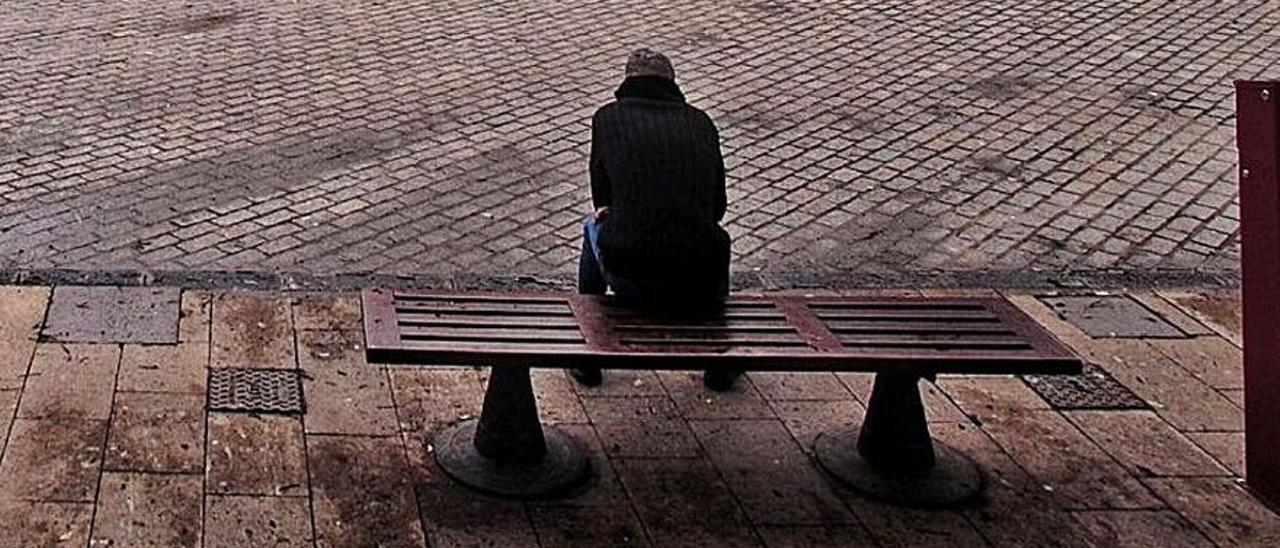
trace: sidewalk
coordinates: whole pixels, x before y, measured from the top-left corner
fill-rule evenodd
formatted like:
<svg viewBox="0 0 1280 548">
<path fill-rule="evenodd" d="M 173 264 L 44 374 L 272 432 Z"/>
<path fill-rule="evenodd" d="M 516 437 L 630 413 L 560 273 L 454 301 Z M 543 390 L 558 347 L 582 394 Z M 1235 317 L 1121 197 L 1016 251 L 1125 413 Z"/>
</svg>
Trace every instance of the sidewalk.
<svg viewBox="0 0 1280 548">
<path fill-rule="evenodd" d="M 934 435 L 978 461 L 989 477 L 985 498 L 972 508 L 950 511 L 905 510 L 866 501 L 830 480 L 807 455 L 815 434 L 838 424 L 859 421 L 871 376 L 855 374 L 752 374 L 728 395 L 704 392 L 697 374 L 610 372 L 602 388 L 579 389 L 559 370 L 538 371 L 534 380 L 544 420 L 561 425 L 591 449 L 595 476 L 588 488 L 565 500 L 523 504 L 486 498 L 454 486 L 435 466 L 424 440 L 441 425 L 478 413 L 487 371 L 468 368 L 372 367 L 364 361 L 358 299 L 354 293 L 259 293 L 146 288 L 0 287 L 0 545 L 7 546 L 651 546 L 1280 546 L 1280 519 L 1242 490 L 1243 428 L 1239 303 L 1232 295 L 1186 291 L 1136 292 L 1119 301 L 1060 300 L 1056 307 L 1079 318 L 1070 323 L 1035 295 L 1010 293 L 1013 300 L 1122 385 L 1102 394 L 1135 410 L 1058 409 L 1040 394 L 1059 394 L 1042 379 L 946 377 L 925 387 Z M 207 409 L 237 404 L 222 389 L 230 368 L 301 370 L 306 413 L 268 414 Z M 1091 337 L 1108 329 L 1155 334 L 1136 338 Z M 1125 319 L 1132 310 L 1157 313 L 1159 321 Z M 258 397 L 258 406 L 302 403 Z"/>
</svg>

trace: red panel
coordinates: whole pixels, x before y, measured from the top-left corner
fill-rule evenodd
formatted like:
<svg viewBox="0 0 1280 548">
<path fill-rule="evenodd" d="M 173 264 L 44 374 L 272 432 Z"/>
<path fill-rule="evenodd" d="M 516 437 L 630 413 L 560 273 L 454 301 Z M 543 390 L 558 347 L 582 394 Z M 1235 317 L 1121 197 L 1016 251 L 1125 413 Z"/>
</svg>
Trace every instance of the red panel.
<svg viewBox="0 0 1280 548">
<path fill-rule="evenodd" d="M 1280 504 L 1280 332 L 1277 328 L 1280 324 L 1280 182 L 1277 178 L 1277 164 L 1280 160 L 1280 110 L 1276 107 L 1280 98 L 1280 82 L 1237 82 L 1237 136 L 1240 159 L 1240 196 L 1242 215 L 1242 254 L 1246 419 L 1246 468 L 1248 485 L 1258 495 L 1273 505 Z"/>
</svg>

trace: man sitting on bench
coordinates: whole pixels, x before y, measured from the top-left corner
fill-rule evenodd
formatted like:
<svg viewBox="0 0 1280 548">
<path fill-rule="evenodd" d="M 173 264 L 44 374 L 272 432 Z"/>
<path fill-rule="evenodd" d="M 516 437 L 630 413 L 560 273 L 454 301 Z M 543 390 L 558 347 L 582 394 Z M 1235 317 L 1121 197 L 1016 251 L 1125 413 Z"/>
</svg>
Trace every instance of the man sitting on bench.
<svg viewBox="0 0 1280 548">
<path fill-rule="evenodd" d="M 708 115 L 687 103 L 676 82 L 672 63 L 663 54 L 641 48 L 629 55 L 625 79 L 615 94 L 617 100 L 600 108 L 593 117 L 590 179 L 594 213 L 586 219 L 579 273 L 579 293 L 603 295 L 611 287 L 619 303 L 627 307 L 680 316 L 700 315 L 715 311 L 727 296 L 730 249 L 729 235 L 719 225 L 726 208 L 725 172 L 717 129 Z M 722 392 L 731 388 L 740 371 L 708 370 L 703 381 L 708 388 Z M 571 369 L 572 377 L 585 386 L 598 386 L 603 380 L 601 368 Z"/>
</svg>

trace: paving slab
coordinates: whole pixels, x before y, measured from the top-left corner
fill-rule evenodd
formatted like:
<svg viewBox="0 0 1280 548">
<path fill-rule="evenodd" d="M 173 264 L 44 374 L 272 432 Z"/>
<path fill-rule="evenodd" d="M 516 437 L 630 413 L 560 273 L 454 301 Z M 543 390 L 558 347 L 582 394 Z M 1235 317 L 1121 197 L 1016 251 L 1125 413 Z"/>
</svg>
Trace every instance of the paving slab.
<svg viewBox="0 0 1280 548">
<path fill-rule="evenodd" d="M 1158 496 L 1202 533 L 1219 546 L 1246 547 L 1266 547 L 1280 545 L 1280 517 L 1248 494 L 1237 481 L 1229 478 L 1155 478 L 1144 480 Z"/>
<path fill-rule="evenodd" d="M 214 295 L 205 291 L 183 289 L 181 297 L 178 330 L 178 338 L 179 342 L 208 344 L 210 340 L 210 326 Z"/>
<path fill-rule="evenodd" d="M 12 340 L 0 339 L 0 389 L 11 390 L 17 390 L 23 387 L 37 343 L 34 339 L 23 339 Z"/>
<path fill-rule="evenodd" d="M 395 438 L 308 435 L 307 440 L 308 467 L 312 479 L 313 507 L 317 546 L 340 548 L 351 546 L 418 547 L 426 543 L 421 525 L 407 461 L 399 440 Z"/>
<path fill-rule="evenodd" d="M 441 547 L 494 546 L 530 547 L 537 546 L 537 537 L 525 505 L 517 501 L 505 500 L 477 493 L 451 480 L 437 465 L 423 444 L 407 444 L 417 495 L 421 521 L 431 546 Z"/>
<path fill-rule="evenodd" d="M 305 497 L 309 495 L 302 424 L 297 418 L 278 416 L 263 416 L 233 413 L 208 413 L 206 455 L 207 492 L 213 494 Z"/>
<path fill-rule="evenodd" d="M 665 397 L 638 397 L 630 398 L 598 397 L 584 398 L 583 402 L 608 455 L 612 457 L 681 458 L 697 457 L 702 453 L 697 442 L 677 407 L 670 399 Z"/>
<path fill-rule="evenodd" d="M 92 503 L 50 503 L 22 501 L 0 496 L 0 537 L 12 546 L 25 547 L 56 547 L 87 546 L 90 538 L 90 530 L 94 507 Z"/>
<path fill-rule="evenodd" d="M 202 515 L 202 479 L 199 475 L 122 473 L 106 472 L 102 478 L 102 492 L 98 499 L 90 545 L 119 546 L 162 546 L 178 548 L 197 548 L 201 546 Z"/>
<path fill-rule="evenodd" d="M 833 373 L 750 372 L 748 376 L 751 382 L 766 400 L 840 400 L 853 399 L 852 395 Z"/>
<path fill-rule="evenodd" d="M 1223 395 L 1229 399 L 1239 409 L 1243 410 L 1245 406 L 1245 397 L 1243 389 L 1225 389 L 1218 391 Z"/>
<path fill-rule="evenodd" d="M 1212 329 L 1238 346 L 1242 346 L 1243 339 L 1242 306 L 1239 292 L 1217 291 L 1203 291 L 1199 292 L 1183 291 L 1159 291 L 1158 293 Z"/>
<path fill-rule="evenodd" d="M 703 383 L 703 374 L 680 371 L 663 371 L 658 374 L 660 380 L 682 415 L 690 420 L 741 419 L 763 419 L 774 418 L 773 412 L 747 376 L 740 377 L 729 391 L 718 392 L 707 389 Z"/>
<path fill-rule="evenodd" d="M 1085 344 L 1073 343 L 1073 348 L 1111 373 L 1114 377 L 1149 403 L 1164 418 L 1180 431 L 1243 431 L 1243 411 L 1221 394 L 1157 351 L 1147 341 L 1114 339 L 1105 341 L 1091 341 Z"/>
<path fill-rule="evenodd" d="M 181 342 L 174 345 L 123 345 L 120 371 L 117 389 L 126 392 L 155 392 L 197 394 L 206 394 L 210 346 L 207 342 Z"/>
<path fill-rule="evenodd" d="M 1130 474 L 1136 476 L 1223 476 L 1231 474 L 1185 436 L 1170 426 L 1154 413 L 1148 412 L 1102 411 L 1076 411 L 1064 413 L 1067 418 L 1120 463 L 1130 469 Z"/>
<path fill-rule="evenodd" d="M 213 303 L 211 330 L 211 367 L 264 368 L 296 369 L 295 349 L 292 318 L 288 300 L 282 297 L 274 297 L 263 294 L 246 294 L 230 293 L 218 296 Z"/>
<path fill-rule="evenodd" d="M 980 422 L 996 417 L 1018 414 L 1033 410 L 1050 410 L 1049 404 L 1021 380 L 1015 377 L 969 377 L 949 376 L 939 378 L 937 384 L 967 416 Z"/>
<path fill-rule="evenodd" d="M 333 294 L 304 294 L 294 298 L 292 303 L 297 329 L 334 331 L 349 330 L 361 330 L 363 318 L 359 296 L 353 293 Z"/>
<path fill-rule="evenodd" d="M 417 368 L 396 368 L 389 371 L 402 431 L 421 437 L 442 427 L 466 418 L 478 417 L 483 401 L 484 389 L 477 371 L 467 368 L 429 369 Z"/>
<path fill-rule="evenodd" d="M 592 387 L 585 387 L 575 382 L 572 386 L 579 395 L 584 397 L 593 396 L 612 396 L 635 397 L 661 396 L 667 394 L 655 371 L 640 370 L 604 370 L 604 382 L 600 386 Z"/>
<path fill-rule="evenodd" d="M 574 424 L 587 423 L 589 420 L 579 398 L 573 388 L 574 381 L 564 370 L 535 370 L 531 372 L 536 401 L 541 420 L 546 424 Z M 490 369 L 480 371 L 482 380 L 487 386 Z"/>
<path fill-rule="evenodd" d="M 1182 310 L 1177 306 L 1153 291 L 1137 291 L 1129 294 L 1131 298 L 1137 301 L 1166 321 L 1172 324 L 1185 334 L 1192 336 L 1215 335 L 1214 331 Z"/>
<path fill-rule="evenodd" d="M 0 389 L 18 389 L 22 387 L 34 350 L 49 298 L 50 289 L 42 287 L 24 287 L 0 286 L 0 336 Z"/>
<path fill-rule="evenodd" d="M 64 342 L 101 343 L 150 343 L 155 344 L 176 343 L 180 305 L 180 289 L 170 287 L 102 287 L 58 286 L 54 290 L 50 301 L 48 315 L 42 334 L 47 339 Z"/>
<path fill-rule="evenodd" d="M 301 548 L 314 546 L 311 524 L 309 502 L 306 498 L 287 497 L 208 496 L 205 503 L 204 532 L 204 546 L 208 548 L 254 548 L 265 546 L 284 548 Z"/>
<path fill-rule="evenodd" d="M 17 390 L 0 390 L 0 458 L 3 457 L 8 437 L 9 429 L 14 417 L 15 410 L 17 406 L 20 392 Z"/>
<path fill-rule="evenodd" d="M 1041 483 L 1044 489 L 1051 490 L 1063 499 L 1065 508 L 1073 509 L 1144 509 L 1159 506 L 1159 502 L 1138 482 L 1127 475 L 1125 469 L 1058 413 L 1053 411 L 1037 411 L 984 421 L 983 430 L 1016 461 Z"/>
<path fill-rule="evenodd" d="M 1245 470 L 1245 434 L 1241 432 L 1192 432 L 1185 435 L 1197 445 L 1212 456 L 1234 474 L 1239 477 L 1243 477 Z"/>
<path fill-rule="evenodd" d="M 104 420 L 109 418 L 121 353 L 120 347 L 115 345 L 40 343 L 33 359 L 27 384 L 17 415 L 24 418 L 67 417 Z"/>
<path fill-rule="evenodd" d="M 740 420 L 702 421 L 694 420 L 690 425 L 710 460 L 717 468 L 753 523 L 759 525 L 848 525 L 858 523 L 835 493 L 832 482 L 813 467 L 809 459 L 778 420 Z"/>
<path fill-rule="evenodd" d="M 1076 513 L 1075 517 L 1102 546 L 1121 548 L 1143 548 L 1155 546 L 1174 548 L 1208 548 L 1214 545 L 1181 516 L 1171 511 L 1098 511 Z"/>
<path fill-rule="evenodd" d="M 845 526 L 841 527 L 825 526 L 771 526 L 759 528 L 759 532 L 767 548 L 803 548 L 819 546 L 836 546 L 854 548 L 879 546 L 866 529 L 860 526 Z"/>
<path fill-rule="evenodd" d="M 1147 341 L 1157 350 L 1210 386 L 1219 389 L 1241 389 L 1244 385 L 1243 353 L 1240 348 L 1217 336 L 1206 336 L 1192 339 Z"/>
<path fill-rule="evenodd" d="M 9 435 L 9 443 L 0 466 L 0 485 L 4 485 L 4 498 L 52 502 L 93 502 L 97 492 L 103 445 L 105 441 L 107 425 L 105 421 L 63 418 L 26 419 L 19 418 L 13 422 Z"/>
<path fill-rule="evenodd" d="M 628 506 L 607 507 L 593 506 L 536 506 L 529 511 L 538 536 L 539 546 L 546 548 L 570 548 L 586 546 L 637 547 L 651 546 L 645 536 L 643 528 Z"/>
<path fill-rule="evenodd" d="M 347 331 L 301 331 L 298 336 L 299 362 L 303 372 L 303 390 L 307 397 L 308 405 L 305 420 L 307 433 L 351 434 L 391 436 L 398 432 L 394 403 L 386 371 L 369 365 L 365 360 L 362 338 L 359 332 Z"/>
<path fill-rule="evenodd" d="M 774 401 L 770 403 L 774 411 L 804 453 L 812 455 L 815 439 L 822 433 L 826 431 L 845 428 L 862 423 L 865 410 L 859 402 L 851 400 L 813 401 Z"/>
<path fill-rule="evenodd" d="M 749 546 L 761 546 L 761 542 L 751 529 L 741 509 L 713 466 L 702 459 L 659 459 L 628 459 L 615 461 L 621 478 L 632 498 L 637 514 L 654 545 L 674 547 L 698 547 L 712 545 L 726 547 Z"/>
<path fill-rule="evenodd" d="M 1002 293 L 1009 302 L 1033 319 L 1038 324 L 1064 342 L 1070 342 L 1090 339 L 1087 335 L 1078 327 L 1065 320 L 1038 297 L 1036 293 L 1029 293 L 1013 291 L 1007 291 Z"/>
<path fill-rule="evenodd" d="M 0 340 L 12 341 L 21 339 L 32 340 L 36 339 L 46 315 L 46 310 L 51 293 L 50 288 L 38 286 L 0 286 L 0 307 L 5 313 L 0 315 Z"/>
<path fill-rule="evenodd" d="M 986 547 L 990 545 L 964 515 L 958 512 L 942 512 L 889 506 L 863 498 L 851 492 L 845 492 L 843 498 L 871 535 L 880 546 L 888 548 L 905 548 Z"/>
<path fill-rule="evenodd" d="M 110 432 L 107 441 L 104 469 L 114 471 L 185 473 L 199 473 L 203 471 L 205 421 L 204 398 L 199 395 L 159 393 L 137 393 L 119 392 L 114 402 Z"/>
<path fill-rule="evenodd" d="M 1063 507 L 1070 502 L 1055 491 L 1048 491 L 1017 462 L 979 428 L 963 423 L 938 424 L 934 429 L 935 439 L 957 449 L 975 462 L 983 472 L 986 482 L 985 489 L 977 501 L 963 512 L 977 530 L 994 546 L 1001 547 L 1041 546 L 1065 548 L 1094 545 L 1093 540 Z"/>
</svg>

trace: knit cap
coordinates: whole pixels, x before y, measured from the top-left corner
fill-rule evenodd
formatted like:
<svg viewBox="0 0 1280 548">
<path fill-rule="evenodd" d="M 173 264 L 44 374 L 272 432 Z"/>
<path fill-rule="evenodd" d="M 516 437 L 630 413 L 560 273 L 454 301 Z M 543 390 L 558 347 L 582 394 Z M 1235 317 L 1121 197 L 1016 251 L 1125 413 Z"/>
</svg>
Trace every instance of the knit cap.
<svg viewBox="0 0 1280 548">
<path fill-rule="evenodd" d="M 675 73 L 670 59 L 661 53 L 647 48 L 640 48 L 633 51 L 629 56 L 626 67 L 626 77 L 643 76 L 657 76 L 675 81 Z"/>
</svg>

